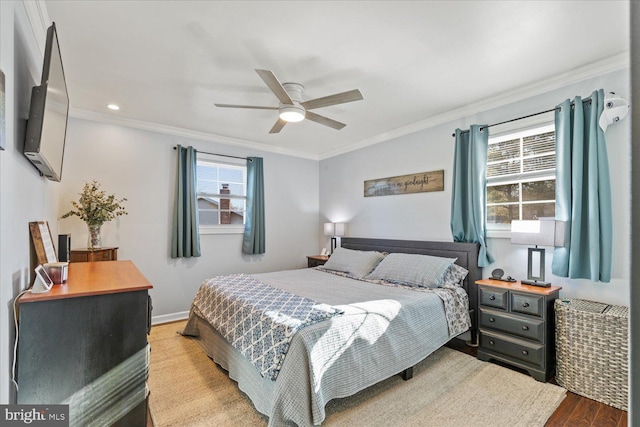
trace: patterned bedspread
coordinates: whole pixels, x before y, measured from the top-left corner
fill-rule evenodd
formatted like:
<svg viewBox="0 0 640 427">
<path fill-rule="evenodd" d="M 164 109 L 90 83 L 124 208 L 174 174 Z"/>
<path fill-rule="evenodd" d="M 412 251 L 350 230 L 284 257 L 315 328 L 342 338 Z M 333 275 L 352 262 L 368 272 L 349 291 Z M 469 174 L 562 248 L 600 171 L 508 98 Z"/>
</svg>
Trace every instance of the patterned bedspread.
<svg viewBox="0 0 640 427">
<path fill-rule="evenodd" d="M 200 288 L 193 302 L 193 308 L 214 327 L 257 368 L 261 375 L 276 380 L 294 333 L 304 327 L 343 313 L 343 311 L 265 284 L 246 274 L 235 275 L 221 276 L 206 280 Z"/>
</svg>

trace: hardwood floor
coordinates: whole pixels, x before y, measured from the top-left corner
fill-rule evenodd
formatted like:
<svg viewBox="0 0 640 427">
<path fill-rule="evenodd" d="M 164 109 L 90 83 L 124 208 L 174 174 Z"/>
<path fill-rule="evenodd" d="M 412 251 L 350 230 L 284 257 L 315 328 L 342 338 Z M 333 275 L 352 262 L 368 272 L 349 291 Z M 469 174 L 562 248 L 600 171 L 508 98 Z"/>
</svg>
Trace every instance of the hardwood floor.
<svg viewBox="0 0 640 427">
<path fill-rule="evenodd" d="M 625 427 L 628 425 L 627 412 L 584 397 L 571 392 L 567 392 L 567 396 L 545 424 L 545 427 L 572 427 L 576 426 L 585 427 Z M 477 348 L 468 346 L 459 340 L 454 340 L 446 345 L 454 349 L 476 357 Z M 517 370 L 517 369 L 505 364 L 500 365 Z M 552 378 L 551 382 L 556 383 Z"/>
<path fill-rule="evenodd" d="M 545 427 L 625 427 L 628 425 L 627 412 L 581 396 L 567 391 L 567 396 L 545 424 Z M 458 340 L 453 340 L 446 346 L 470 355 L 476 357 L 477 348 L 468 346 L 464 343 Z M 148 416 L 147 423 L 147 427 L 154 427 L 151 417 Z M 516 369 L 506 365 L 501 365 L 512 369 Z"/>
</svg>

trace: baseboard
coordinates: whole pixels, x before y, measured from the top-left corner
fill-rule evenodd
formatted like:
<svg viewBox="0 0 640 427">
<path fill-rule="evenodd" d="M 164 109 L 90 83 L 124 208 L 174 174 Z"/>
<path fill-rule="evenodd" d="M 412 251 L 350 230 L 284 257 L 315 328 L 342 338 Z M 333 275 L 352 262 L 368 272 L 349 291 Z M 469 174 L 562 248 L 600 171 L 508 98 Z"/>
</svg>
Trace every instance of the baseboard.
<svg viewBox="0 0 640 427">
<path fill-rule="evenodd" d="M 187 319 L 189 315 L 189 311 L 183 311 L 185 312 L 180 312 L 163 315 L 156 316 L 152 316 L 152 325 L 156 325 L 166 323 L 183 320 Z"/>
</svg>

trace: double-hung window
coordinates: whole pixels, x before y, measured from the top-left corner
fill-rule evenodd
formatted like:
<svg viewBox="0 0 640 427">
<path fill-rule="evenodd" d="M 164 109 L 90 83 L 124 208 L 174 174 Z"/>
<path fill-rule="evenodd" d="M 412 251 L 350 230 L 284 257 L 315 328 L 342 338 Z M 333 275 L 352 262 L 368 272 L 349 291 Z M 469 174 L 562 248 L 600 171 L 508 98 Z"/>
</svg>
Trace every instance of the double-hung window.
<svg viewBox="0 0 640 427">
<path fill-rule="evenodd" d="M 198 158 L 197 165 L 197 198 L 200 230 L 200 234 L 235 233 L 244 233 L 244 228 L 246 205 L 246 165 L 228 163 Z"/>
<path fill-rule="evenodd" d="M 553 123 L 527 130 L 500 135 L 489 139 L 487 166 L 487 230 L 509 230 L 511 220 L 528 220 L 555 216 L 555 178 L 556 158 L 555 129 Z"/>
</svg>

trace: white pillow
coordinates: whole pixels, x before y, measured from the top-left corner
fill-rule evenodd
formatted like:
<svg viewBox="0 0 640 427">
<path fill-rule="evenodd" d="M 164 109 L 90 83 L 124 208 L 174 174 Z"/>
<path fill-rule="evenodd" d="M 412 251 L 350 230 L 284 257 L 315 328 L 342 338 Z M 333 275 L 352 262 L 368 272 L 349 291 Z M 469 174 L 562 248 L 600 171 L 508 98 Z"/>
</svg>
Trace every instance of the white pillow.
<svg viewBox="0 0 640 427">
<path fill-rule="evenodd" d="M 442 285 L 445 274 L 456 259 L 438 257 L 426 255 L 398 253 L 391 253 L 384 258 L 372 273 L 367 276 L 366 279 L 385 280 L 394 283 L 422 287 L 438 287 Z"/>
<path fill-rule="evenodd" d="M 380 262 L 384 257 L 383 253 L 375 251 L 363 251 L 353 250 L 337 247 L 322 268 L 329 270 L 344 272 L 356 278 L 363 278 L 372 271 Z"/>
</svg>

